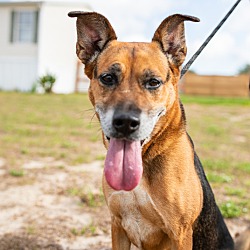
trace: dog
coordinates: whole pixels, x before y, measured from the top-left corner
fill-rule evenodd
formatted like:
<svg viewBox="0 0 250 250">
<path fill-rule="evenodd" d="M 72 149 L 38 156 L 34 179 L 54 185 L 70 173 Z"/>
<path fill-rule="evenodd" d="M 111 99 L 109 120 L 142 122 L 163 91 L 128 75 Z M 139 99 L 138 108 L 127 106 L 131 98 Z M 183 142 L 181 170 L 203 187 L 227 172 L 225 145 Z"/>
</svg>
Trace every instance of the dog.
<svg viewBox="0 0 250 250">
<path fill-rule="evenodd" d="M 178 88 L 178 83 L 180 76 L 180 68 L 185 58 L 187 52 L 184 32 L 184 21 L 198 22 L 199 18 L 178 14 L 172 15 L 166 18 L 156 30 L 151 43 L 127 42 L 119 42 L 115 32 L 108 20 L 102 15 L 95 12 L 74 11 L 67 14 L 71 17 L 77 17 L 77 37 L 76 52 L 78 57 L 85 66 L 85 73 L 90 78 L 89 98 L 94 107 L 102 128 L 103 142 L 107 150 L 103 179 L 103 189 L 106 201 L 111 214 L 112 250 L 129 250 L 134 244 L 138 249 L 151 250 L 171 249 L 176 250 L 211 250 L 234 249 L 234 242 L 229 232 L 218 207 L 200 161 L 195 151 L 193 142 L 186 131 L 186 120 L 183 106 L 179 99 Z"/>
</svg>

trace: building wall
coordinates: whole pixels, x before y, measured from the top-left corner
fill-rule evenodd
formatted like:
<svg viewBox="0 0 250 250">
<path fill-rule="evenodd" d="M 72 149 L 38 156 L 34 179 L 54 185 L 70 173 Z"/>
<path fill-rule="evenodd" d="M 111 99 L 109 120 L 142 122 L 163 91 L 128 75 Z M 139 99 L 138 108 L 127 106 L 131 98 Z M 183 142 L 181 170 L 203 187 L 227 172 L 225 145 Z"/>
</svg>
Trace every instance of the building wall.
<svg viewBox="0 0 250 250">
<path fill-rule="evenodd" d="M 31 89 L 33 84 L 39 77 L 49 73 L 54 74 L 57 80 L 53 90 L 60 93 L 66 93 L 73 92 L 75 88 L 77 58 L 75 53 L 76 33 L 76 19 L 69 18 L 67 15 L 69 11 L 76 10 L 81 10 L 90 11 L 90 8 L 80 1 L 76 2 L 70 0 L 66 2 L 52 1 L 30 2 L 26 1 L 18 3 L 14 2 L 4 3 L 0 3 L 0 28 L 1 32 L 0 39 L 0 89 L 7 90 L 16 90 L 27 91 Z M 11 14 L 13 10 L 35 10 L 39 11 L 38 31 L 38 42 L 35 44 L 14 44 L 10 42 L 11 34 Z"/>
<path fill-rule="evenodd" d="M 24 5 L 0 5 L 0 29 L 1 33 L 0 38 L 0 89 L 8 90 L 12 90 L 16 89 L 26 91 L 30 89 L 37 76 L 37 56 L 38 48 L 37 44 L 21 44 L 11 43 L 11 14 L 13 10 L 36 10 L 39 8 L 37 6 L 32 4 L 23 6 Z"/>
<path fill-rule="evenodd" d="M 68 12 L 74 10 L 88 10 L 84 4 L 64 3 L 59 4 L 57 3 L 44 3 L 41 8 L 40 17 L 41 22 L 40 25 L 39 38 L 38 63 L 38 74 L 41 75 L 48 73 L 54 74 L 57 80 L 54 87 L 54 92 L 66 93 L 73 92 L 75 84 L 77 60 L 75 49 L 76 37 L 76 20 L 68 17 Z"/>
</svg>

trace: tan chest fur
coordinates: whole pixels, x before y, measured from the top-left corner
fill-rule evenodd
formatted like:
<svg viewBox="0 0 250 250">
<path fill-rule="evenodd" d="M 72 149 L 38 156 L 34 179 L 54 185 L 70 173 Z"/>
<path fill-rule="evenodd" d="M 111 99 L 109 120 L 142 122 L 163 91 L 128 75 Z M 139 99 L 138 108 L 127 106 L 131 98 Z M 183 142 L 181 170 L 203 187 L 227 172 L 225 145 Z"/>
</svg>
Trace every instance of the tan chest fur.
<svg viewBox="0 0 250 250">
<path fill-rule="evenodd" d="M 140 249 L 144 249 L 143 246 L 149 246 L 147 247 L 158 245 L 159 243 L 163 244 L 168 242 L 168 238 L 164 232 L 167 227 L 164 222 L 163 217 L 157 209 L 153 201 L 148 193 L 144 189 L 143 184 L 142 184 L 132 191 L 128 192 L 122 191 L 118 191 L 108 192 L 107 201 L 108 206 L 112 215 L 112 219 L 117 223 L 125 230 L 128 237 L 132 243 Z"/>
</svg>

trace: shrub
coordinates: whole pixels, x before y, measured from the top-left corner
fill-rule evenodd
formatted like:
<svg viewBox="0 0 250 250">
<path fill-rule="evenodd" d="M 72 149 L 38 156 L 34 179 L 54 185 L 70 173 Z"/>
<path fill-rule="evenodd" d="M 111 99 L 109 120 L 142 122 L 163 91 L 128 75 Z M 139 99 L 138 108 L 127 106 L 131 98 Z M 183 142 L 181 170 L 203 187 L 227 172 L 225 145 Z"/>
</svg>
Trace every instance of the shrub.
<svg viewBox="0 0 250 250">
<path fill-rule="evenodd" d="M 38 85 L 40 85 L 43 89 L 45 93 L 52 93 L 52 89 L 54 85 L 54 84 L 56 81 L 56 77 L 53 75 L 49 73 L 48 73 L 45 75 L 40 77 L 37 81 Z"/>
</svg>

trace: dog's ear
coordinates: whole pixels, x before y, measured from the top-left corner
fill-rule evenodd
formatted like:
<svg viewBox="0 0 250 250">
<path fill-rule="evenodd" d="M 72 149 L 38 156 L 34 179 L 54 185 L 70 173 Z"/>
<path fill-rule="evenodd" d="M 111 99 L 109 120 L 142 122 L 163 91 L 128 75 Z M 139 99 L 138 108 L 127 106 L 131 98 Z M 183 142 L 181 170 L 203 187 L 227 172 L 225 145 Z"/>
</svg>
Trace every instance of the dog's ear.
<svg viewBox="0 0 250 250">
<path fill-rule="evenodd" d="M 183 62 L 185 59 L 186 54 L 187 50 L 185 41 L 184 26 L 184 21 L 190 21 L 197 22 L 201 21 L 198 18 L 190 16 L 178 14 L 176 14 L 166 18 L 160 25 L 156 31 L 152 40 L 158 42 L 161 46 L 163 51 L 168 58 L 169 58 L 170 62 L 180 67 Z"/>
<path fill-rule="evenodd" d="M 94 61 L 105 46 L 109 41 L 117 39 L 116 35 L 111 25 L 107 19 L 100 14 L 93 12 L 72 11 L 68 13 L 68 17 L 77 17 L 77 37 L 76 52 L 79 59 L 87 66 Z"/>
</svg>

